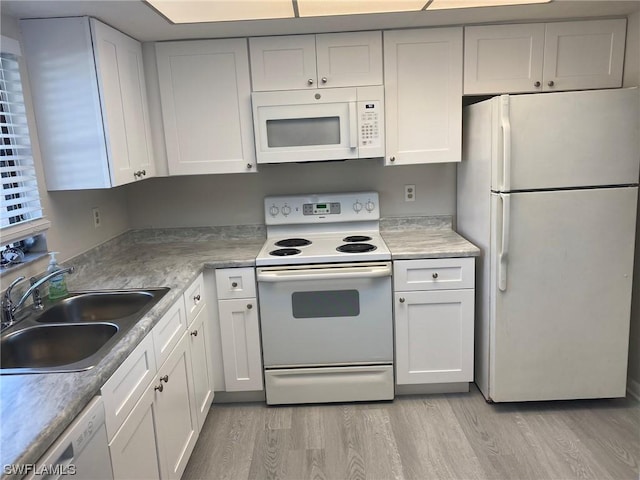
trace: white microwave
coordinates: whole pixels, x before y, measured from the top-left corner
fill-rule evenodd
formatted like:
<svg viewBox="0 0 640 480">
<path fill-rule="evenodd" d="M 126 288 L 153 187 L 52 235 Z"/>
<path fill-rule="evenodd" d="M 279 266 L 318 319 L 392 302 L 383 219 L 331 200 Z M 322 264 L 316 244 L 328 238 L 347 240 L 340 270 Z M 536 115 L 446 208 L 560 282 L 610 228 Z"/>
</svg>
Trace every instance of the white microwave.
<svg viewBox="0 0 640 480">
<path fill-rule="evenodd" d="M 257 163 L 281 163 L 384 157 L 384 91 L 382 86 L 336 88 L 308 90 L 253 92 L 252 99 Z"/>
</svg>

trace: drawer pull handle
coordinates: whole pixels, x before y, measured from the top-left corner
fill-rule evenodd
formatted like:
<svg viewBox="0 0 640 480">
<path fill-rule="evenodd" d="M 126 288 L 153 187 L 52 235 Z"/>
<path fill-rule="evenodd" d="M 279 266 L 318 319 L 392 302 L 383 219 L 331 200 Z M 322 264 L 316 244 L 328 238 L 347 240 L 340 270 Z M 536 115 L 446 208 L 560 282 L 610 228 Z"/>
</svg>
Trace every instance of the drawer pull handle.
<svg viewBox="0 0 640 480">
<path fill-rule="evenodd" d="M 553 87 L 555 84 L 553 80 L 551 80 L 548 82 L 548 86 L 550 87 Z"/>
<path fill-rule="evenodd" d="M 233 287 L 231 288 L 236 288 L 238 287 L 238 283 L 236 282 L 232 282 L 231 286 Z"/>
<path fill-rule="evenodd" d="M 198 333 L 198 330 L 195 330 L 191 332 L 190 335 L 196 337 L 197 337 Z"/>
<path fill-rule="evenodd" d="M 168 383 L 169 378 L 168 375 L 163 375 L 165 376 L 160 377 L 160 382 L 163 382 Z"/>
<path fill-rule="evenodd" d="M 194 302 L 198 303 L 201 299 L 201 295 L 199 294 L 193 297 Z"/>
<path fill-rule="evenodd" d="M 534 88 L 535 86 L 536 88 L 541 86 L 541 85 L 540 81 L 536 81 L 534 84 Z"/>
<path fill-rule="evenodd" d="M 253 305 L 251 304 L 247 304 L 247 309 L 252 309 L 253 307 Z"/>
<path fill-rule="evenodd" d="M 399 301 L 400 303 L 404 303 L 405 302 L 405 298 L 401 297 L 400 296 Z"/>
<path fill-rule="evenodd" d="M 436 272 L 435 272 L 432 274 L 432 278 L 435 279 L 439 278 L 438 277 L 438 273 Z"/>
<path fill-rule="evenodd" d="M 164 388 L 161 382 L 160 385 L 154 387 L 154 390 L 157 391 L 162 392 Z"/>
</svg>

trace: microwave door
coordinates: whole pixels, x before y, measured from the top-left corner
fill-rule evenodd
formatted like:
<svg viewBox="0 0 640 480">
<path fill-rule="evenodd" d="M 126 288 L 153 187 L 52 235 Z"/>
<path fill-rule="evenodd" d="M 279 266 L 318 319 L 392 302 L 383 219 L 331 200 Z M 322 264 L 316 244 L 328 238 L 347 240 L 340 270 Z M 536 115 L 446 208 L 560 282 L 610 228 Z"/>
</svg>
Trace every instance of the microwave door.
<svg viewBox="0 0 640 480">
<path fill-rule="evenodd" d="M 259 163 L 301 162 L 308 161 L 350 159 L 358 156 L 356 102 L 319 103 L 317 104 L 264 106 L 256 108 L 256 152 Z"/>
</svg>

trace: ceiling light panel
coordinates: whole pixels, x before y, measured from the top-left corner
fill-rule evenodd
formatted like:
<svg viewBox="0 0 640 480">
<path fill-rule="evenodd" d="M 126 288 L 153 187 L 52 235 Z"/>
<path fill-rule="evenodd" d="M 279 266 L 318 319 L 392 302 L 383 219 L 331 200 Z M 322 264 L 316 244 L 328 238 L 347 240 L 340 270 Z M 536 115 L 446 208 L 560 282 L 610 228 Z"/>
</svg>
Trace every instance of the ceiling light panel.
<svg viewBox="0 0 640 480">
<path fill-rule="evenodd" d="M 168 0 L 146 0 L 150 5 L 175 24 L 190 23 L 252 20 L 284 18 L 294 18 L 294 13 L 292 0 Z"/>
<path fill-rule="evenodd" d="M 299 16 L 304 17 L 359 14 L 367 14 L 396 12 L 417 11 L 422 9 L 428 2 L 428 0 L 297 0 Z"/>
<path fill-rule="evenodd" d="M 427 10 L 451 9 L 455 9 L 479 7 L 492 7 L 514 5 L 521 5 L 545 3 L 551 2 L 553 0 L 434 0 L 428 5 Z"/>
</svg>

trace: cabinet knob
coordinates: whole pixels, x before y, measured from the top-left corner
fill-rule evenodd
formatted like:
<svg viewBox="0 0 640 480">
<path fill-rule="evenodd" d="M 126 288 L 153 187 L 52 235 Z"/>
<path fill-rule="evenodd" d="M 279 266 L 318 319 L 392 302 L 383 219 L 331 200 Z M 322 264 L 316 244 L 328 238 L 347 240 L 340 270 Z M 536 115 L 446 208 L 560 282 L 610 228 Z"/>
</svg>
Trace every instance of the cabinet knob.
<svg viewBox="0 0 640 480">
<path fill-rule="evenodd" d="M 160 377 L 160 382 L 163 382 L 168 383 L 169 378 L 168 375 L 163 375 L 165 376 Z"/>
<path fill-rule="evenodd" d="M 249 163 L 247 165 L 247 169 L 252 169 L 253 167 L 253 165 Z"/>
<path fill-rule="evenodd" d="M 399 301 L 400 303 L 404 303 L 405 302 L 405 298 L 401 297 L 400 296 Z"/>
<path fill-rule="evenodd" d="M 390 162 L 395 162 L 396 158 L 395 160 L 395 156 L 391 156 L 389 159 Z"/>
<path fill-rule="evenodd" d="M 540 81 L 536 81 L 534 84 L 534 85 L 536 88 L 541 86 L 541 82 Z"/>
<path fill-rule="evenodd" d="M 194 302 L 197 303 L 201 300 L 201 295 L 199 294 L 193 297 Z"/>
<path fill-rule="evenodd" d="M 313 79 L 309 78 L 307 81 L 308 85 L 313 85 L 314 81 Z"/>
<path fill-rule="evenodd" d="M 164 388 L 162 384 L 163 383 L 159 384 L 160 385 L 154 387 L 154 390 L 161 392 L 162 392 Z"/>
<path fill-rule="evenodd" d="M 196 337 L 197 337 L 198 333 L 198 330 L 195 330 L 191 332 L 190 335 Z"/>
<path fill-rule="evenodd" d="M 436 272 L 435 272 L 432 274 L 432 278 L 435 279 L 439 278 L 438 277 L 438 273 Z"/>
<path fill-rule="evenodd" d="M 231 288 L 236 288 L 238 287 L 238 283 L 236 282 L 232 282 L 231 286 L 233 287 Z"/>
<path fill-rule="evenodd" d="M 252 309 L 253 307 L 253 305 L 251 304 L 247 304 L 247 309 Z"/>
<path fill-rule="evenodd" d="M 326 84 L 328 80 L 327 77 L 322 77 L 321 80 L 323 84 Z"/>
<path fill-rule="evenodd" d="M 142 176 L 146 176 L 146 170 L 142 170 L 141 173 Z"/>
<path fill-rule="evenodd" d="M 553 80 L 549 80 L 551 81 L 547 81 L 549 82 L 547 83 L 549 87 L 553 87 L 555 84 Z"/>
</svg>

